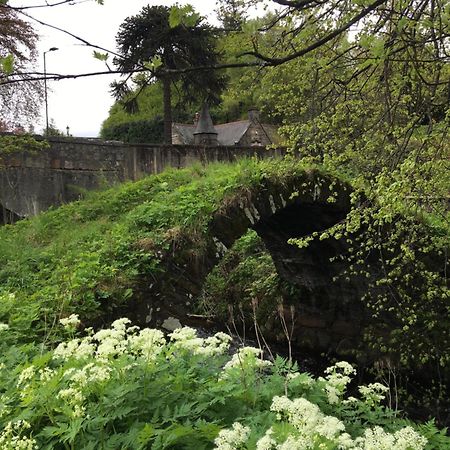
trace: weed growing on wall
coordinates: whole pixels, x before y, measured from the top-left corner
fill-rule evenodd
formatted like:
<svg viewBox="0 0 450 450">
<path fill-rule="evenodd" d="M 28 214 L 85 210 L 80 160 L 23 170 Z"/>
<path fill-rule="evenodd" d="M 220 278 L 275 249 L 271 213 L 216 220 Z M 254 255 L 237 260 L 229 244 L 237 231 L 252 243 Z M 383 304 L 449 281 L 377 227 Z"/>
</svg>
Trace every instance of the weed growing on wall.
<svg viewBox="0 0 450 450">
<path fill-rule="evenodd" d="M 382 405 L 386 387 L 376 384 L 360 387 L 358 397 L 348 397 L 346 391 L 356 371 L 348 362 L 338 362 L 319 379 L 297 371 L 296 367 L 279 358 L 272 362 L 261 359 L 261 350 L 243 346 L 231 357 L 228 353 L 231 337 L 221 332 L 206 338 L 198 337 L 194 330 L 186 327 L 176 330 L 166 338 L 160 330 L 133 327 L 128 319 L 117 319 L 110 328 L 93 331 L 82 337 L 74 337 L 79 320 L 72 315 L 57 326 L 73 337 L 62 342 L 51 352 L 28 352 L 29 359 L 24 361 L 14 355 L 17 349 L 8 349 L 2 344 L 3 357 L 0 366 L 0 449 L 81 449 L 96 448 L 159 449 L 168 448 L 229 450 L 234 449 L 392 449 L 415 450 L 448 448 L 450 440 L 431 423 L 418 425 L 406 420 Z M 2 327 L 2 336 L 10 331 Z"/>
</svg>

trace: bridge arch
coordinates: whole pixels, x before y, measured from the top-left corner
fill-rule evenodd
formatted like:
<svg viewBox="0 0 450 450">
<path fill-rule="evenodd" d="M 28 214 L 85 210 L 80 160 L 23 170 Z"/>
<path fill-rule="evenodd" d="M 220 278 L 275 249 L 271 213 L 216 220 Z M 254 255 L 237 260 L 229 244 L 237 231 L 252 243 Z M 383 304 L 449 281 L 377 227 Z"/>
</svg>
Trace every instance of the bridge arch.
<svg viewBox="0 0 450 450">
<path fill-rule="evenodd" d="M 160 325 L 164 319 L 173 318 L 183 324 L 188 324 L 193 302 L 200 293 L 206 277 L 236 240 L 245 234 L 250 228 L 255 230 L 264 242 L 273 259 L 280 278 L 294 284 L 300 294 L 298 298 L 286 298 L 286 305 L 294 304 L 296 308 L 296 327 L 293 340 L 301 346 L 316 350 L 330 350 L 342 353 L 357 346 L 364 320 L 364 312 L 359 301 L 361 286 L 350 285 L 344 281 L 333 282 L 333 278 L 344 270 L 340 262 L 330 263 L 329 259 L 343 249 L 344 243 L 331 239 L 314 242 L 304 250 L 287 243 L 289 238 L 306 236 L 315 231 L 322 231 L 345 219 L 351 207 L 350 196 L 352 190 L 349 185 L 330 176 L 312 171 L 281 179 L 266 178 L 255 190 L 242 190 L 225 199 L 211 216 L 207 231 L 200 240 L 187 237 L 178 241 L 172 250 L 163 257 L 161 275 L 151 279 L 141 292 L 135 311 L 138 319 L 145 318 L 146 324 Z"/>
</svg>

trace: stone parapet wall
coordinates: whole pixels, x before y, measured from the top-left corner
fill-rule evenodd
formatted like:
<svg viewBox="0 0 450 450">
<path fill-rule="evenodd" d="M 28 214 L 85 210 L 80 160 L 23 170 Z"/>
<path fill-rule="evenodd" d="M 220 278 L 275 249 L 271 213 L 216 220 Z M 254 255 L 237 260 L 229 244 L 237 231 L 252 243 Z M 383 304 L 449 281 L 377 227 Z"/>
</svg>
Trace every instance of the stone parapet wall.
<svg viewBox="0 0 450 450">
<path fill-rule="evenodd" d="M 0 172 L 0 207 L 20 217 L 28 217 L 34 215 L 51 207 L 79 199 L 84 192 L 129 180 L 137 180 L 147 175 L 159 173 L 169 167 L 182 168 L 195 163 L 203 163 L 223 161 L 228 162 L 245 157 L 280 157 L 285 153 L 284 149 L 268 149 L 260 147 L 209 147 L 177 145 L 127 144 L 120 142 L 85 138 L 53 137 L 48 139 L 51 148 L 38 152 L 20 152 L 3 157 Z"/>
</svg>

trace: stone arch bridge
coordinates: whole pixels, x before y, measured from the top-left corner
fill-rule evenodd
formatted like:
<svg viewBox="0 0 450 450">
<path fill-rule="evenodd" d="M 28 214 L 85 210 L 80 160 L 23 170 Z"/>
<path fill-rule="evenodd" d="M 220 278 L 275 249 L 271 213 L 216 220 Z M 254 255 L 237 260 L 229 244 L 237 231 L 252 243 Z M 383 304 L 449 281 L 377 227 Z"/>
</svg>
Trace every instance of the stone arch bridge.
<svg viewBox="0 0 450 450">
<path fill-rule="evenodd" d="M 193 301 L 200 293 L 206 277 L 234 242 L 246 233 L 248 229 L 254 229 L 262 239 L 271 255 L 280 278 L 295 287 L 295 295 L 286 295 L 285 302 L 287 315 L 291 305 L 295 305 L 295 320 L 294 343 L 304 348 L 344 354 L 357 348 L 360 343 L 363 330 L 369 315 L 360 300 L 365 288 L 364 282 L 350 282 L 338 277 L 346 268 L 342 262 L 330 262 L 330 258 L 344 251 L 345 244 L 332 238 L 323 240 L 315 240 L 305 249 L 288 243 L 288 239 L 306 236 L 316 231 L 322 231 L 345 219 L 350 209 L 351 187 L 342 181 L 311 171 L 283 180 L 266 179 L 258 189 L 238 192 L 231 198 L 226 199 L 211 217 L 207 231 L 201 240 L 182 237 L 175 242 L 173 248 L 162 257 L 162 273 L 143 282 L 136 303 L 131 306 L 135 321 L 145 319 L 146 325 L 159 325 L 168 320 L 178 324 L 195 324 L 195 317 L 191 314 Z M 269 338 L 280 339 L 275 335 Z"/>
</svg>

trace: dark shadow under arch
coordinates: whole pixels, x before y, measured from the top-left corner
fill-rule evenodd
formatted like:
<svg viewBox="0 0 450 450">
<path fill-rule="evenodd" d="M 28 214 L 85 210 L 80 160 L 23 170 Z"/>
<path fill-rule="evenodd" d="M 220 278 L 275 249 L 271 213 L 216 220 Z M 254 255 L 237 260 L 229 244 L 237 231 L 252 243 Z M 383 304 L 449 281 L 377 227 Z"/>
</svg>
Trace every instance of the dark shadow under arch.
<svg viewBox="0 0 450 450">
<path fill-rule="evenodd" d="M 23 218 L 21 217 L 12 211 L 8 209 L 1 203 L 0 204 L 0 226 L 8 224 L 12 224 Z"/>
</svg>

